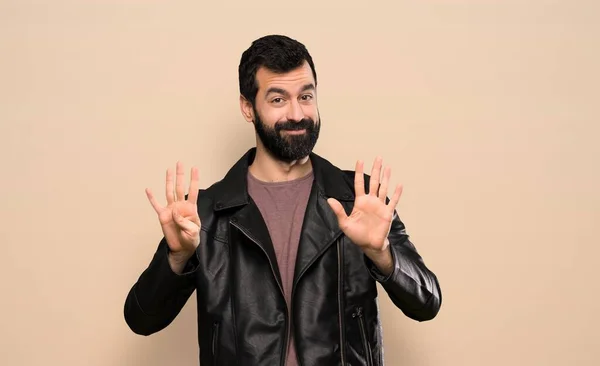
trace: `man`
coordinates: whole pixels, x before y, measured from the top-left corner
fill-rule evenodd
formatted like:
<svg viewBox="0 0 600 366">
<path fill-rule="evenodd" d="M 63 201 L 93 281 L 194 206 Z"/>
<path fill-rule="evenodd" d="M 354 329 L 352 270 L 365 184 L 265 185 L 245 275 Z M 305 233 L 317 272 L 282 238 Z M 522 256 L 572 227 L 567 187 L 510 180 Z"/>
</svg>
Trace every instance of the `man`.
<svg viewBox="0 0 600 366">
<path fill-rule="evenodd" d="M 363 173 L 363 162 L 357 162 L 355 172 L 341 170 L 312 152 L 318 138 L 321 122 L 317 102 L 317 78 L 312 58 L 304 45 L 287 37 L 273 35 L 258 39 L 243 53 L 239 67 L 240 105 L 243 117 L 255 127 L 256 147 L 249 150 L 229 171 L 223 179 L 203 191 L 198 188 L 198 169 L 192 167 L 189 194 L 184 195 L 184 166 L 177 162 L 175 174 L 166 170 L 166 207 L 159 204 L 151 191 L 146 190 L 149 201 L 157 213 L 164 235 L 150 264 L 129 292 L 124 309 L 126 322 L 135 333 L 147 335 L 160 331 L 171 323 L 195 289 L 197 296 L 198 332 L 201 365 L 304 365 L 383 365 L 382 333 L 378 310 L 376 283 L 380 283 L 395 305 L 407 316 L 418 321 L 431 320 L 439 312 L 441 295 L 437 278 L 427 267 L 411 242 L 395 210 L 401 194 L 401 185 L 387 198 L 390 168 L 382 169 L 382 159 L 375 160 L 370 177 Z"/>
</svg>

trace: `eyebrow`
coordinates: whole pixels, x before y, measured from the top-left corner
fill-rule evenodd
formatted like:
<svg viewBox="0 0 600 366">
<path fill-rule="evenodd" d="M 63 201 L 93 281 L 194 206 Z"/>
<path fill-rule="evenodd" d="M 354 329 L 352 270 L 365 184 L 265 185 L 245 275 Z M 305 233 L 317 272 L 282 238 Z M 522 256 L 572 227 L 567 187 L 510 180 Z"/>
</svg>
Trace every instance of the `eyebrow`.
<svg viewBox="0 0 600 366">
<path fill-rule="evenodd" d="M 270 87 L 266 92 L 267 96 L 272 93 L 281 94 L 287 97 L 289 96 L 289 93 L 285 90 L 281 88 L 275 87 Z M 305 85 L 301 88 L 301 92 L 304 92 L 310 90 L 314 90 L 315 88 L 314 84 L 310 83 Z"/>
</svg>

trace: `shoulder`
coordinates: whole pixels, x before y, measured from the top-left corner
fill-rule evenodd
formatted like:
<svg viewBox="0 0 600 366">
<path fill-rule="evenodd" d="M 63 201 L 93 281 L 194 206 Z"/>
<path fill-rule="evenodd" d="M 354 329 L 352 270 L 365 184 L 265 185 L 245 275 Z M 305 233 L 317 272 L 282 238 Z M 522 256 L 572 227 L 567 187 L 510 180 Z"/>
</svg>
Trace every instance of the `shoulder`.
<svg viewBox="0 0 600 366">
<path fill-rule="evenodd" d="M 354 170 L 342 170 L 342 172 L 348 181 L 350 185 L 354 188 L 355 183 L 356 173 Z M 369 174 L 363 173 L 363 179 L 366 193 L 367 192 L 368 192 L 370 180 L 370 176 Z"/>
<path fill-rule="evenodd" d="M 198 212 L 203 224 L 207 224 L 213 220 L 215 212 L 214 209 L 215 201 L 215 195 L 219 182 L 217 182 L 208 187 L 198 190 L 197 202 L 197 206 Z"/>
<path fill-rule="evenodd" d="M 341 170 L 347 178 L 354 182 L 355 176 L 356 176 L 356 172 L 353 170 Z M 366 181 L 370 179 L 370 175 L 365 173 L 363 173 L 363 179 Z"/>
<path fill-rule="evenodd" d="M 323 157 L 313 153 L 313 160 L 314 166 L 320 175 L 322 175 L 323 179 L 328 181 L 326 184 L 335 191 L 338 184 L 342 184 L 352 188 L 353 190 L 356 172 L 354 170 L 341 168 Z M 365 184 L 368 184 L 370 180 L 370 175 L 362 173 Z"/>
</svg>

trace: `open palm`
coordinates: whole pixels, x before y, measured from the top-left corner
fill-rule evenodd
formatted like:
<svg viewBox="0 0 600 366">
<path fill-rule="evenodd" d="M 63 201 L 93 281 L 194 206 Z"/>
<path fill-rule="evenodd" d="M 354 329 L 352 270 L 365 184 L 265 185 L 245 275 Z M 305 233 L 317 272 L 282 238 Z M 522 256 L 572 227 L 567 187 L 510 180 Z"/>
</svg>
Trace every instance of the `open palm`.
<svg viewBox="0 0 600 366">
<path fill-rule="evenodd" d="M 373 166 L 369 184 L 369 193 L 365 194 L 364 184 L 363 161 L 356 162 L 355 177 L 355 200 L 353 210 L 350 215 L 346 215 L 344 208 L 337 200 L 330 198 L 328 202 L 337 216 L 339 227 L 350 240 L 364 249 L 377 251 L 385 249 L 394 211 L 402 194 L 402 186 L 398 184 L 390 201 L 386 204 L 388 186 L 391 170 L 388 166 L 383 172 L 383 178 L 381 179 L 382 158 L 377 158 Z"/>
<path fill-rule="evenodd" d="M 168 169 L 166 175 L 166 195 L 167 205 L 163 206 L 158 203 L 150 189 L 146 189 L 146 193 L 150 202 L 157 214 L 164 235 L 170 250 L 175 253 L 189 253 L 194 251 L 199 244 L 201 224 L 197 209 L 197 201 L 199 180 L 197 167 L 192 168 L 189 194 L 186 200 L 184 189 L 184 172 L 182 163 L 178 162 L 176 166 L 175 183 L 174 185 L 172 170 Z"/>
</svg>

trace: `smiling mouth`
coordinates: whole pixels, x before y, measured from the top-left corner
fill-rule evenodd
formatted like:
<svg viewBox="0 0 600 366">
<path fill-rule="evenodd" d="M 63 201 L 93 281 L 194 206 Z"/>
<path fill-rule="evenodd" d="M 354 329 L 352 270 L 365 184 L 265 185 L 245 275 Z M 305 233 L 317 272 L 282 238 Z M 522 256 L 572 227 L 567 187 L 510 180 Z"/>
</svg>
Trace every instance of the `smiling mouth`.
<svg viewBox="0 0 600 366">
<path fill-rule="evenodd" d="M 305 128 L 300 130 L 282 130 L 285 132 L 289 134 L 294 134 L 292 135 L 298 134 L 302 134 L 306 132 Z"/>
</svg>

